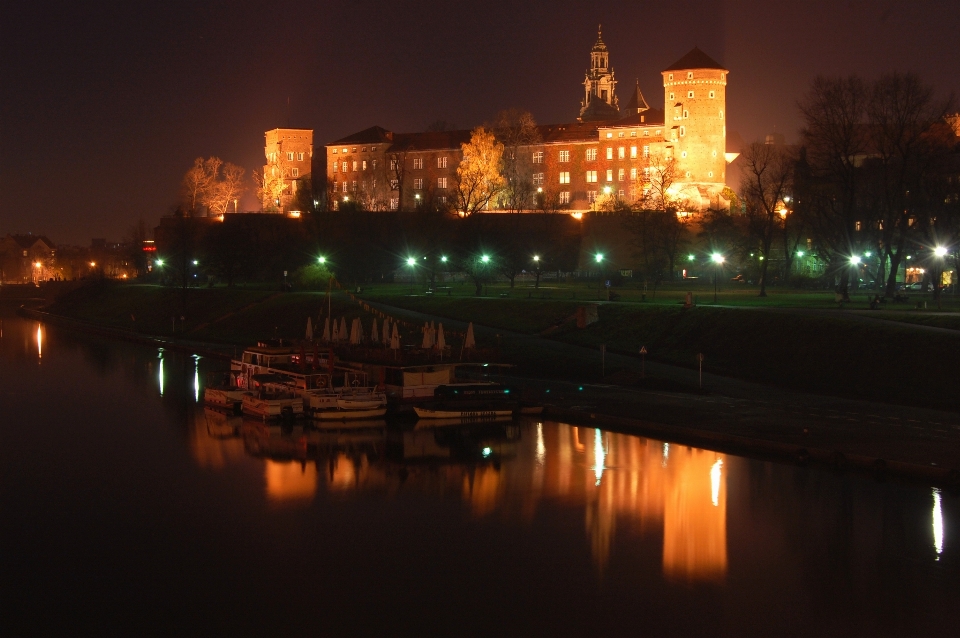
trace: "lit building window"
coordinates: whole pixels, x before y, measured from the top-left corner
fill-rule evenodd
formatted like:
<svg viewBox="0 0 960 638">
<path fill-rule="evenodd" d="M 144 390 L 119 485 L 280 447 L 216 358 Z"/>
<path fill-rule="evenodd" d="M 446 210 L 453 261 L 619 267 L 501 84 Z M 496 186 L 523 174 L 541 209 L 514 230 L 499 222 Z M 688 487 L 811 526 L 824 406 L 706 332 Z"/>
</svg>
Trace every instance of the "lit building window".
<svg viewBox="0 0 960 638">
<path fill-rule="evenodd" d="M 336 162 L 335 161 L 332 165 L 333 171 L 331 172 L 336 173 L 338 172 L 339 164 Z"/>
<path fill-rule="evenodd" d="M 621 168 L 619 169 L 618 170 L 618 181 L 624 181 L 625 177 L 625 169 Z"/>
<path fill-rule="evenodd" d="M 598 179 L 597 175 L 597 171 L 586 171 L 586 183 L 596 183 Z"/>
<path fill-rule="evenodd" d="M 644 131 L 644 136 L 649 136 L 649 131 L 647 130 Z"/>
<path fill-rule="evenodd" d="M 417 190 L 422 190 L 423 188 L 423 179 L 421 178 L 415 178 L 414 181 L 414 188 Z"/>
<path fill-rule="evenodd" d="M 618 132 L 618 138 L 623 138 L 624 136 L 624 132 L 620 131 L 622 132 Z"/>
<path fill-rule="evenodd" d="M 586 161 L 595 161 L 597 157 L 597 148 L 590 148 L 586 150 L 585 157 Z"/>
<path fill-rule="evenodd" d="M 719 112 L 719 118 L 722 119 L 723 119 L 723 112 L 721 109 Z"/>
<path fill-rule="evenodd" d="M 543 151 L 537 151 L 533 152 L 532 161 L 534 164 L 539 164 L 543 163 L 543 155 L 544 157 Z"/>
<path fill-rule="evenodd" d="M 292 152 L 288 152 L 287 155 L 287 160 L 289 161 L 293 161 L 294 159 L 294 153 Z"/>
<path fill-rule="evenodd" d="M 630 151 L 630 157 L 632 158 L 636 158 L 637 156 L 637 146 L 631 146 Z"/>
<path fill-rule="evenodd" d="M 337 148 L 333 148 L 335 149 L 332 149 L 332 154 L 336 154 L 338 153 L 338 149 Z"/>
<path fill-rule="evenodd" d="M 303 161 L 304 159 L 304 155 L 306 155 L 302 152 L 299 152 L 297 157 L 298 161 Z"/>
<path fill-rule="evenodd" d="M 589 203 L 594 203 L 597 197 L 597 191 L 592 191 L 592 190 L 587 192 L 588 200 Z"/>
<path fill-rule="evenodd" d="M 609 181 L 613 181 L 613 170 L 611 169 L 607 169 L 606 174 L 606 181 L 611 182 Z"/>
<path fill-rule="evenodd" d="M 561 191 L 558 196 L 558 202 L 561 204 L 570 204 L 570 192 L 566 191 Z"/>
<path fill-rule="evenodd" d="M 421 158 L 414 158 L 413 163 L 413 168 L 416 169 L 422 169 L 423 167 L 423 159 Z"/>
<path fill-rule="evenodd" d="M 343 193 L 346 193 L 348 189 L 348 183 L 345 181 L 341 183 L 341 189 Z"/>
<path fill-rule="evenodd" d="M 559 175 L 559 183 L 562 184 L 569 184 L 570 182 L 570 173 L 568 172 L 560 172 Z"/>
<path fill-rule="evenodd" d="M 294 168 L 291 169 L 291 176 L 294 177 L 299 177 L 299 168 L 294 167 Z"/>
<path fill-rule="evenodd" d="M 688 91 L 687 96 L 688 99 L 693 99 L 694 97 L 694 91 Z"/>
<path fill-rule="evenodd" d="M 532 177 L 532 181 L 534 186 L 542 186 L 544 181 L 544 173 L 534 173 Z"/>
<path fill-rule="evenodd" d="M 368 161 L 364 160 L 362 162 L 362 170 L 367 170 L 367 162 Z"/>
<path fill-rule="evenodd" d="M 619 189 L 621 190 L 618 190 L 618 197 L 623 198 L 625 194 L 625 192 L 623 189 Z"/>
<path fill-rule="evenodd" d="M 357 181 L 355 180 L 354 179 L 351 183 L 351 191 L 356 192 L 357 190 Z"/>
<path fill-rule="evenodd" d="M 445 157 L 447 156 L 437 157 L 437 168 L 439 168 L 443 169 L 447 168 L 447 159 L 449 158 Z"/>
<path fill-rule="evenodd" d="M 674 101 L 675 99 L 675 93 L 671 92 L 670 94 L 669 92 L 669 99 L 670 101 Z"/>
<path fill-rule="evenodd" d="M 399 205 L 399 199 L 397 198 L 391 198 L 389 204 L 390 210 L 397 210 Z"/>
<path fill-rule="evenodd" d="M 630 171 L 630 179 L 632 180 L 636 180 L 637 176 L 637 169 L 635 168 L 631 168 Z"/>
<path fill-rule="evenodd" d="M 693 76 L 693 72 L 688 72 L 687 75 L 687 79 L 693 79 L 694 75 Z"/>
<path fill-rule="evenodd" d="M 685 136 L 685 126 L 680 126 L 679 129 L 679 134 L 681 137 Z"/>
<path fill-rule="evenodd" d="M 344 161 L 341 165 L 341 172 L 347 172 L 348 168 L 348 162 Z"/>
<path fill-rule="evenodd" d="M 671 81 L 674 79 L 674 76 L 671 72 L 668 76 L 668 80 Z"/>
<path fill-rule="evenodd" d="M 437 187 L 441 189 L 446 189 L 447 187 L 447 178 L 445 177 L 439 177 L 437 183 Z"/>
<path fill-rule="evenodd" d="M 619 147 L 618 150 L 618 159 L 624 159 L 626 150 L 625 147 Z"/>
<path fill-rule="evenodd" d="M 355 173 L 358 169 L 358 163 L 355 159 L 352 163 L 352 169 Z"/>
<path fill-rule="evenodd" d="M 684 119 L 688 119 L 689 117 L 689 111 L 685 109 L 684 108 L 682 116 Z"/>
<path fill-rule="evenodd" d="M 570 160 L 570 151 L 568 150 L 564 150 L 559 152 L 559 162 L 569 162 Z"/>
<path fill-rule="evenodd" d="M 714 99 L 715 97 L 715 91 L 709 91 L 708 95 L 710 99 Z"/>
<path fill-rule="evenodd" d="M 613 159 L 613 148 L 611 147 L 607 147 L 606 150 L 606 159 L 611 160 Z"/>
<path fill-rule="evenodd" d="M 637 131 L 631 131 L 630 137 L 636 137 L 637 135 Z"/>
</svg>

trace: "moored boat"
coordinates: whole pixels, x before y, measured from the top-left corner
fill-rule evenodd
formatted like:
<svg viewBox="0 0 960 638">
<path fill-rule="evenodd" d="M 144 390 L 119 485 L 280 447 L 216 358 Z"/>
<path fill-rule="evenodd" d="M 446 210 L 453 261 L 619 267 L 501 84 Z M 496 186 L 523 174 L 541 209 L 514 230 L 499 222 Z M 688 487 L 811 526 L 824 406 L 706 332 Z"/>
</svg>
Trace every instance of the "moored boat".
<svg viewBox="0 0 960 638">
<path fill-rule="evenodd" d="M 244 393 L 242 401 L 242 410 L 246 414 L 266 419 L 285 418 L 290 419 L 302 416 L 303 412 L 303 400 L 279 375 L 254 375 L 253 380 L 254 389 Z"/>
<path fill-rule="evenodd" d="M 242 389 L 231 387 L 208 387 L 204 389 L 204 403 L 209 407 L 223 410 L 227 412 L 239 415 L 242 409 L 242 404 L 245 393 Z"/>
</svg>

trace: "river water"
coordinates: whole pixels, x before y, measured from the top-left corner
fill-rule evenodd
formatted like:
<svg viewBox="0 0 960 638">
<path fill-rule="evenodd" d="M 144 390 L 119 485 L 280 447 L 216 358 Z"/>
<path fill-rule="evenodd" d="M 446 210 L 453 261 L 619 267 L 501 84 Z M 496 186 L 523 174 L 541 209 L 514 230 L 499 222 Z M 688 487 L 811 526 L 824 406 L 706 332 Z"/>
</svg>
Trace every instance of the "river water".
<svg viewBox="0 0 960 638">
<path fill-rule="evenodd" d="M 342 433 L 278 427 L 204 411 L 200 401 L 208 374 L 223 369 L 223 362 L 80 335 L 18 318 L 4 307 L 0 340 L 0 515 L 4 634 L 63 632 L 197 634 L 306 632 L 324 635 L 818 635 L 955 635 L 960 617 L 960 499 L 948 492 L 917 484 L 760 461 L 620 433 L 537 420 L 469 428 L 418 429 L 393 427 Z"/>
</svg>

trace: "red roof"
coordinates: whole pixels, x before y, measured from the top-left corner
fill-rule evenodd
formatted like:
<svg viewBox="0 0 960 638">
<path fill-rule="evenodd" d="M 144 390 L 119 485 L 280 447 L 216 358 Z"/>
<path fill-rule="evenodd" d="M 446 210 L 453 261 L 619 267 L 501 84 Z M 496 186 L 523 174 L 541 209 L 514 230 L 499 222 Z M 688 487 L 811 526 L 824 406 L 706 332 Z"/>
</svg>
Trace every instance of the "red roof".
<svg viewBox="0 0 960 638">
<path fill-rule="evenodd" d="M 695 47 L 675 63 L 667 67 L 664 71 L 670 71 L 694 69 L 715 69 L 726 70 L 724 67 L 698 48 Z"/>
</svg>

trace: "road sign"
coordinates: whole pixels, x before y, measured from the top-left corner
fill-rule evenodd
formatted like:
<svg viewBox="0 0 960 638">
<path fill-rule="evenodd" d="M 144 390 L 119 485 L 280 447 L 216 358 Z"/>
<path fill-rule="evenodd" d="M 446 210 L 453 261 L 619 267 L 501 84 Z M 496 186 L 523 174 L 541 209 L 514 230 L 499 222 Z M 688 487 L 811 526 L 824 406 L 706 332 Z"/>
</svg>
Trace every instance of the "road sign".
<svg viewBox="0 0 960 638">
<path fill-rule="evenodd" d="M 646 350 L 645 346 L 641 346 L 640 351 L 639 349 L 639 354 L 644 355 L 648 354 L 647 353 L 647 348 Z"/>
<path fill-rule="evenodd" d="M 697 359 L 699 362 L 703 362 L 705 357 L 704 357 L 703 353 L 698 353 L 697 358 Z"/>
</svg>

